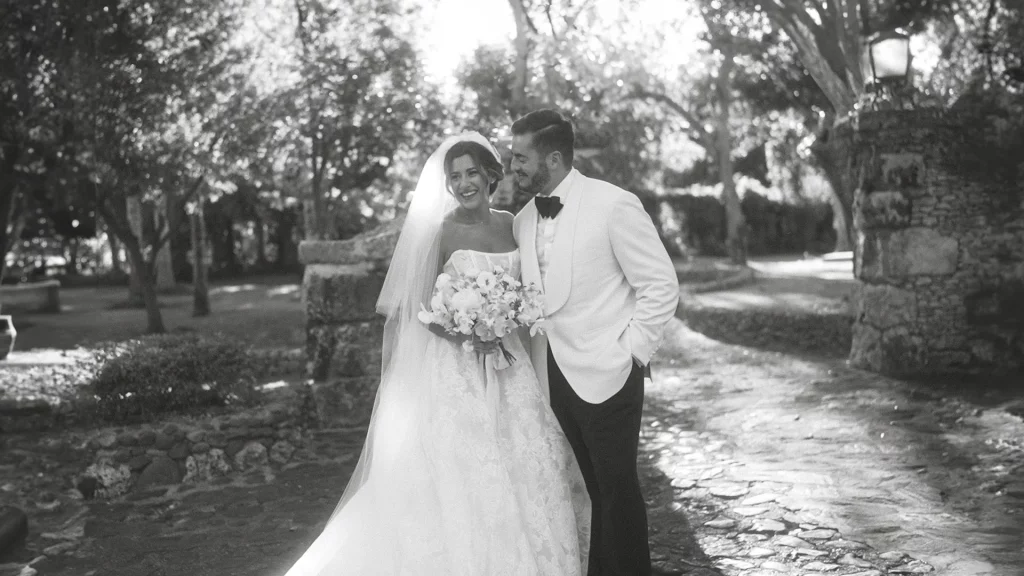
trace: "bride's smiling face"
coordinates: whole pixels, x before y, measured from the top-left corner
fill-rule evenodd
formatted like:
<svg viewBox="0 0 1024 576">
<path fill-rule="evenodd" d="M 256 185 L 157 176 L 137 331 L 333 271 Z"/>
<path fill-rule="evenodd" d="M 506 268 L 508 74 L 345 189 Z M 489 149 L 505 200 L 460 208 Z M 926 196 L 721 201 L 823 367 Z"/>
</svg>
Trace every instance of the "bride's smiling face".
<svg viewBox="0 0 1024 576">
<path fill-rule="evenodd" d="M 470 211 L 480 210 L 482 206 L 489 206 L 489 189 L 490 183 L 483 170 L 477 167 L 472 157 L 468 155 L 463 155 L 452 160 L 448 175 L 449 190 L 455 197 L 463 209 Z"/>
</svg>

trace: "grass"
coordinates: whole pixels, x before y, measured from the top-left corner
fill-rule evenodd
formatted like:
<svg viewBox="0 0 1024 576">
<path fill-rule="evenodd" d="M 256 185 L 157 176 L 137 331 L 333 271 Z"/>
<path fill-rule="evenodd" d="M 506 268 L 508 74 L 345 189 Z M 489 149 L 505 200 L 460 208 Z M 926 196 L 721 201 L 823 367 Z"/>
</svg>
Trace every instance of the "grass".
<svg viewBox="0 0 1024 576">
<path fill-rule="evenodd" d="M 203 318 L 192 318 L 192 298 L 190 290 L 185 289 L 159 296 L 165 326 L 168 331 L 189 330 L 204 335 L 217 334 L 257 348 L 294 349 L 305 345 L 305 321 L 301 298 L 301 280 L 295 276 L 267 276 L 214 283 L 210 290 L 211 315 Z M 14 314 L 14 322 L 18 333 L 15 350 L 24 351 L 41 348 L 66 350 L 78 347 L 89 347 L 99 342 L 124 340 L 143 335 L 146 330 L 146 310 L 124 308 L 128 290 L 123 287 L 88 287 L 61 289 L 62 312 L 58 314 Z"/>
</svg>

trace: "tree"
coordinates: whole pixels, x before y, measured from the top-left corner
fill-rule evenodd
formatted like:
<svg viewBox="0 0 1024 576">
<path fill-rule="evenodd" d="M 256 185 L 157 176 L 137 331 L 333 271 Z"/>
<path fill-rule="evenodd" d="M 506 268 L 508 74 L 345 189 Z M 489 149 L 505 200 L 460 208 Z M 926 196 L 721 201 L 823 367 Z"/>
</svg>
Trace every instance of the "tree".
<svg viewBox="0 0 1024 576">
<path fill-rule="evenodd" d="M 420 65 L 413 47 L 400 27 L 414 16 L 395 0 L 294 0 L 298 49 L 297 67 L 299 83 L 291 93 L 298 106 L 296 117 L 302 119 L 302 154 L 307 158 L 308 192 L 306 235 L 310 238 L 335 238 L 341 235 L 338 226 L 345 224 L 345 218 L 361 213 L 366 197 L 361 193 L 383 180 L 401 148 L 415 145 L 415 133 L 432 131 L 431 119 L 425 114 L 429 108 L 430 91 L 421 81 Z"/>
</svg>

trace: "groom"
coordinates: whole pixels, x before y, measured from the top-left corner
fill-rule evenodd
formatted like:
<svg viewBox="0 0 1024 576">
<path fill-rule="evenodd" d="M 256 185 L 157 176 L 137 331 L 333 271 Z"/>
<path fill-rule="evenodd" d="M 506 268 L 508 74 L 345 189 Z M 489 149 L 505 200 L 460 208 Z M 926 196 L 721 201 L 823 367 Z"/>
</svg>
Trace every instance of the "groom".
<svg viewBox="0 0 1024 576">
<path fill-rule="evenodd" d="M 531 358 L 554 411 L 575 453 L 591 496 L 593 515 L 588 576 L 638 576 L 651 574 L 646 511 L 637 473 L 637 457 L 644 391 L 644 371 L 659 343 L 664 325 L 673 317 L 678 301 L 678 284 L 674 268 L 652 222 L 636 196 L 604 181 L 588 178 L 573 168 L 574 130 L 572 124 L 555 110 L 538 110 L 513 123 L 511 172 L 517 189 L 535 196 L 514 219 L 514 233 L 522 255 L 523 281 L 541 286 L 545 293 L 546 334 L 531 341 Z"/>
</svg>

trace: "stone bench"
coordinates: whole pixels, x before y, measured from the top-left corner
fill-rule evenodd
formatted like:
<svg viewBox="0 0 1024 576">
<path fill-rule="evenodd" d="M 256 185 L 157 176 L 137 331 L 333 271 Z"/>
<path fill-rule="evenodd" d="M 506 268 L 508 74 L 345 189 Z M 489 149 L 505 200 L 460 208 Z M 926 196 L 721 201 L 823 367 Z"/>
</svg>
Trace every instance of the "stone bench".
<svg viewBox="0 0 1024 576">
<path fill-rule="evenodd" d="M 8 314 L 13 311 L 28 312 L 59 313 L 61 309 L 60 298 L 60 282 L 56 280 L 47 280 L 42 282 L 26 283 L 0 287 L 0 310 Z"/>
</svg>

